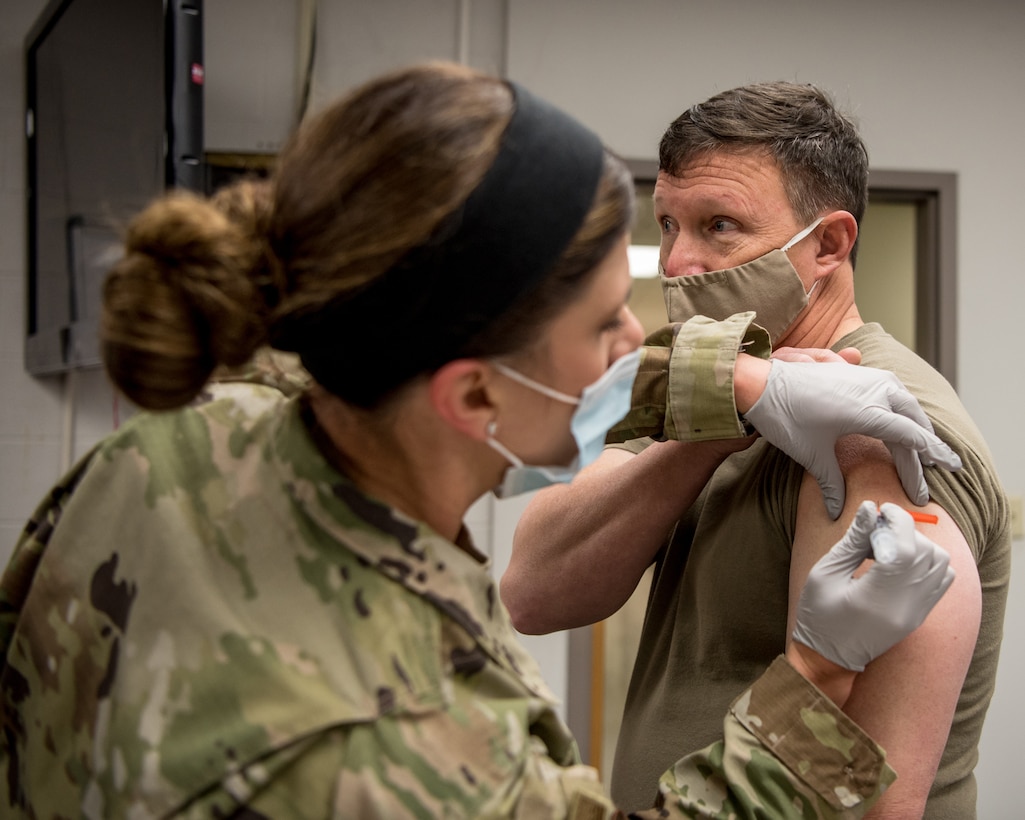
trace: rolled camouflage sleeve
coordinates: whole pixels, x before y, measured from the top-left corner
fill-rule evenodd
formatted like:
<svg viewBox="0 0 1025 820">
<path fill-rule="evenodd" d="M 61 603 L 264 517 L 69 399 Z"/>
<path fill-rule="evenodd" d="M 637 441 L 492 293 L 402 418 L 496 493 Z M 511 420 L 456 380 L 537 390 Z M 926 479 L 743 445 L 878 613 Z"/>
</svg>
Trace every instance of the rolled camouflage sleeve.
<svg viewBox="0 0 1025 820">
<path fill-rule="evenodd" d="M 777 658 L 764 675 L 735 701 L 724 721 L 724 740 L 678 761 L 660 780 L 658 807 L 630 816 L 635 818 L 698 817 L 852 818 L 862 817 L 897 777 L 885 761 L 885 752 L 830 700 L 800 674 L 782 656 Z"/>
<path fill-rule="evenodd" d="M 737 412 L 734 397 L 734 367 L 740 350 L 766 359 L 771 351 L 768 333 L 752 323 L 755 313 L 745 311 L 720 322 L 699 315 L 687 322 L 666 325 L 648 336 L 643 348 L 641 365 L 635 382 L 631 411 L 609 433 L 606 443 L 619 443 L 648 436 L 656 440 L 699 441 L 741 437 L 747 434 Z"/>
</svg>

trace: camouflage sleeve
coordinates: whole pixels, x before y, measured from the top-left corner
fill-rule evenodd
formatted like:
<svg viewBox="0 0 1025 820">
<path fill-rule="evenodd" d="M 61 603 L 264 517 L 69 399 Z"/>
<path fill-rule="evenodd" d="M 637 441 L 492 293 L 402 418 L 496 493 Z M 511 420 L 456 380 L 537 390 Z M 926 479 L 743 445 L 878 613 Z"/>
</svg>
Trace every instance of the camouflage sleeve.
<svg viewBox="0 0 1025 820">
<path fill-rule="evenodd" d="M 550 747 L 536 734 L 523 735 L 517 743 L 502 732 L 519 721 L 500 720 L 482 733 L 481 716 L 456 710 L 433 712 L 413 719 L 381 720 L 342 727 L 307 738 L 261 761 L 257 778 L 241 771 L 232 782 L 196 798 L 179 815 L 185 819 L 226 816 L 243 805 L 252 817 L 310 818 L 439 816 L 454 812 L 457 816 L 597 820 L 627 817 L 605 796 L 594 768 L 552 759 Z M 662 776 L 656 807 L 628 815 L 639 820 L 674 818 L 857 818 L 869 809 L 895 777 L 879 747 L 781 657 L 733 705 L 724 722 L 724 740 L 682 759 Z M 457 752 L 467 747 L 477 749 L 472 772 Z M 484 723 L 495 721 L 500 715 L 489 713 Z"/>
<path fill-rule="evenodd" d="M 768 334 L 752 322 L 754 312 L 737 313 L 721 323 L 699 315 L 687 322 L 666 325 L 649 336 L 643 349 L 641 366 L 635 384 L 631 412 L 609 432 L 607 443 L 617 443 L 649 436 L 657 440 L 699 441 L 740 437 L 746 435 L 735 406 L 733 387 L 734 364 L 740 350 L 766 359 L 771 351 Z"/>
<path fill-rule="evenodd" d="M 856 818 L 865 814 L 897 776 L 885 761 L 885 752 L 831 701 L 802 676 L 782 656 L 776 659 L 767 672 L 734 702 L 724 722 L 724 740 L 680 760 L 660 779 L 657 808 L 631 815 L 639 820 L 676 817 Z"/>
<path fill-rule="evenodd" d="M 208 820 L 219 817 L 273 818 L 277 820 L 339 820 L 346 818 L 426 818 L 445 817 L 571 820 L 608 820 L 621 816 L 605 795 L 596 770 L 583 764 L 557 762 L 540 736 L 511 729 L 519 722 L 508 715 L 503 723 L 483 732 L 481 725 L 499 717 L 480 709 L 466 713 L 459 708 L 344 725 L 309 736 L 260 760 L 259 765 L 243 768 L 214 788 L 195 796 L 172 815 L 181 820 Z M 475 752 L 472 762 L 466 760 L 466 750 Z"/>
<path fill-rule="evenodd" d="M 92 448 L 58 484 L 54 486 L 33 512 L 22 531 L 0 579 L 0 659 L 6 658 L 15 629 L 38 566 L 52 534 L 60 519 L 65 505 L 92 460 L 96 448 Z"/>
</svg>

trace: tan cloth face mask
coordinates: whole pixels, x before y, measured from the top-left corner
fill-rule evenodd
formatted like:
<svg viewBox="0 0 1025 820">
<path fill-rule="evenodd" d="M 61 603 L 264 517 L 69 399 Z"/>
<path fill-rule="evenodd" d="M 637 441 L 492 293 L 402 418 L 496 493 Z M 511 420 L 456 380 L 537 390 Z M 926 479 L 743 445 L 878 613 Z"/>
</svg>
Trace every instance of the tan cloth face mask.
<svg viewBox="0 0 1025 820">
<path fill-rule="evenodd" d="M 773 250 L 747 263 L 733 268 L 691 275 L 666 277 L 660 262 L 659 273 L 668 316 L 670 322 L 684 322 L 699 314 L 720 321 L 738 313 L 751 310 L 756 312 L 755 322 L 769 333 L 771 342 L 774 346 L 808 303 L 817 283 L 806 293 L 803 283 L 785 252 L 809 234 L 823 220 L 820 218 L 795 236 L 780 249 Z"/>
</svg>

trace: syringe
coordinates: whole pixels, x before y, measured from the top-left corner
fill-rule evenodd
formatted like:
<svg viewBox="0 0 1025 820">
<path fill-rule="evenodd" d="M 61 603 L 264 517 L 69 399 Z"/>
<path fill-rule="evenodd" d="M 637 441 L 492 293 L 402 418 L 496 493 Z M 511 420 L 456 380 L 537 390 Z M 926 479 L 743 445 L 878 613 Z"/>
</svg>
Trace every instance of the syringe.
<svg viewBox="0 0 1025 820">
<path fill-rule="evenodd" d="M 890 563 L 894 561 L 897 554 L 896 537 L 882 513 L 878 513 L 876 525 L 870 535 L 870 542 L 872 546 L 874 559 L 879 563 Z"/>
<path fill-rule="evenodd" d="M 876 526 L 870 534 L 870 542 L 872 546 L 874 558 L 878 563 L 889 563 L 895 560 L 897 554 L 896 537 L 884 515 L 879 511 L 877 518 Z M 938 524 L 938 516 L 932 514 L 906 510 L 916 522 Z"/>
</svg>

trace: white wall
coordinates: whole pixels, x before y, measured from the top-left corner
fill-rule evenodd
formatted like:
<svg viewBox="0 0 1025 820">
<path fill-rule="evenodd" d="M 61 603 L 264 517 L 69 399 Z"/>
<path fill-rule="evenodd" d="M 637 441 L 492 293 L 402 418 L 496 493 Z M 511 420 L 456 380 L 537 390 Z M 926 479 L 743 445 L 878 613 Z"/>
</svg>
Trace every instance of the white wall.
<svg viewBox="0 0 1025 820">
<path fill-rule="evenodd" d="M 204 143 L 207 151 L 274 153 L 279 149 L 297 121 L 302 49 L 300 44 L 301 0 L 208 0 L 204 5 L 204 30 L 212 40 L 204 44 L 204 66 L 207 79 L 204 88 Z"/>
<path fill-rule="evenodd" d="M 508 10 L 502 0 L 320 0 L 318 61 L 313 88 L 313 107 L 383 69 L 425 58 L 463 58 L 476 66 L 507 74 L 576 114 L 628 158 L 652 158 L 662 127 L 685 107 L 721 89 L 756 80 L 784 78 L 821 84 L 859 118 L 875 169 L 950 171 L 958 174 L 958 364 L 960 393 L 989 440 L 1007 490 L 1020 497 L 1025 489 L 1025 444 L 1018 417 L 1025 402 L 1025 384 L 1016 355 L 1016 330 L 1025 294 L 1017 241 L 1025 218 L 1025 165 L 1019 145 L 1025 126 L 1022 86 L 1025 79 L 1025 5 L 1015 0 L 834 2 L 737 0 L 730 4 L 685 3 L 678 0 L 509 0 Z M 0 0 L 0 373 L 0 560 L 24 519 L 70 458 L 112 427 L 113 399 L 99 372 L 80 374 L 69 389 L 59 380 L 35 381 L 22 370 L 24 242 L 21 44 L 24 33 L 44 3 L 40 0 Z M 275 142 L 295 105 L 297 27 L 280 16 L 282 3 L 208 0 L 208 93 L 258 105 L 273 123 L 254 124 L 235 103 L 208 108 L 208 129 L 222 148 L 251 148 L 254 140 Z M 1017 741 L 1025 735 L 1025 714 L 1016 701 L 1025 684 L 1025 574 L 1018 540 L 997 694 L 985 729 L 979 769 L 981 819 L 994 820 L 1016 816 Z M 483 504 L 473 510 L 473 528 L 492 543 L 498 569 L 506 559 L 514 509 Z M 557 635 L 535 646 L 557 691 L 565 691 L 564 640 Z M 254 46 L 275 29 L 288 43 Z"/>
</svg>

